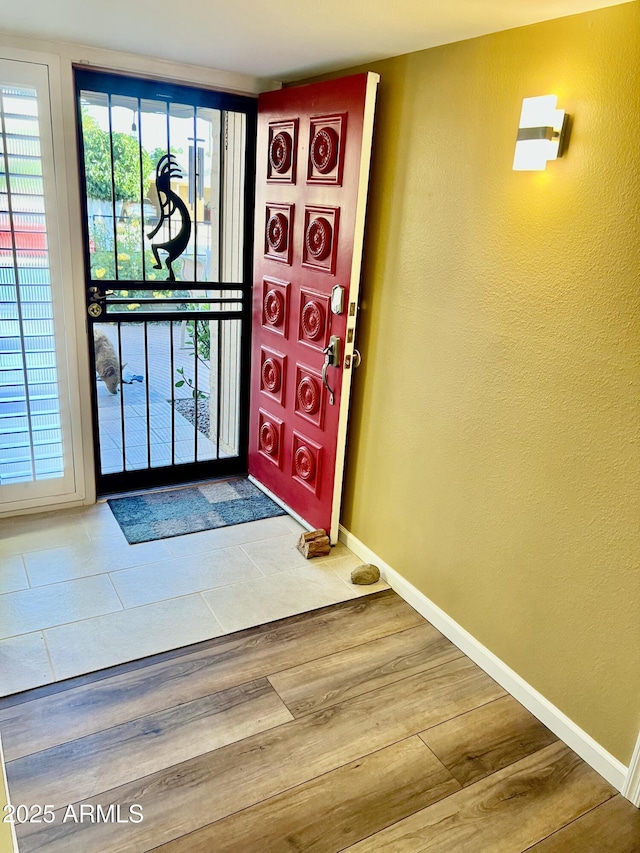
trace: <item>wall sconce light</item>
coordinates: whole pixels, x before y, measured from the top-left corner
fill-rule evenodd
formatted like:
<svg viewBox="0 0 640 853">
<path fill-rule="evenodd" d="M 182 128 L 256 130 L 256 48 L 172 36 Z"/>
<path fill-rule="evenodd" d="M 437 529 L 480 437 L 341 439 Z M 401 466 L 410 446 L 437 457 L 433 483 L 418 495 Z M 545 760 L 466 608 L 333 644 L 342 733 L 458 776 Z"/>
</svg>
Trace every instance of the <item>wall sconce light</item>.
<svg viewBox="0 0 640 853">
<path fill-rule="evenodd" d="M 569 115 L 563 110 L 557 110 L 557 95 L 543 96 L 523 99 L 513 165 L 513 170 L 545 170 L 547 161 L 562 157 Z"/>
</svg>

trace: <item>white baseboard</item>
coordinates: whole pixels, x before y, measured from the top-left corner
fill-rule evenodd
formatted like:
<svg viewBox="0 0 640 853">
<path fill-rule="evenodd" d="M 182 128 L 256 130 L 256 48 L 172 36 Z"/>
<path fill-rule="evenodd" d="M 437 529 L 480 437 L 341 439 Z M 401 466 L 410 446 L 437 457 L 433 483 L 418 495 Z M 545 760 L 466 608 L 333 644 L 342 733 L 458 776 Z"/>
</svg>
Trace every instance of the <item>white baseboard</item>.
<svg viewBox="0 0 640 853">
<path fill-rule="evenodd" d="M 71 509 L 82 507 L 93 503 L 77 493 L 70 496 L 55 496 L 44 499 L 35 499 L 31 501 L 23 502 L 0 503 L 0 519 L 17 517 L 27 515 Z"/>
<path fill-rule="evenodd" d="M 388 584 L 409 604 L 478 665 L 613 786 L 636 805 L 640 805 L 640 737 L 630 767 L 626 767 L 506 664 L 357 538 L 341 525 L 339 539 L 364 562 L 375 564 Z"/>
<path fill-rule="evenodd" d="M 627 774 L 621 793 L 636 806 L 640 808 L 640 735 L 639 733 L 636 743 Z"/>
</svg>

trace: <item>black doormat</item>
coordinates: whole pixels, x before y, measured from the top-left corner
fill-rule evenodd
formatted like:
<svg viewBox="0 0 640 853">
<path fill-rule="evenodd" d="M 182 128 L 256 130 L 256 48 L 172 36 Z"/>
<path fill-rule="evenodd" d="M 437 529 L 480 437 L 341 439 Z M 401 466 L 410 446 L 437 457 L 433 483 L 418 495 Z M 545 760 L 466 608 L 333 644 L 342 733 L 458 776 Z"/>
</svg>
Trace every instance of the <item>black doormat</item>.
<svg viewBox="0 0 640 853">
<path fill-rule="evenodd" d="M 128 542 L 132 544 L 172 537 L 272 517 L 286 515 L 285 511 L 260 490 L 245 478 L 213 482 L 201 485 L 109 499 L 108 503 Z"/>
</svg>

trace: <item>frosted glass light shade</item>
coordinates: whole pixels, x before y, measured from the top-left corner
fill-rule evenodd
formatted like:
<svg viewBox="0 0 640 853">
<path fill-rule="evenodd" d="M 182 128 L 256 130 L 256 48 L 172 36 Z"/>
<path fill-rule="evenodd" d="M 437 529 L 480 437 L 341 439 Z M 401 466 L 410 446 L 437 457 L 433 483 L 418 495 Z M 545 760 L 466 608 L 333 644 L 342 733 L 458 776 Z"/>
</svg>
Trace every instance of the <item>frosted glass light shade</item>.
<svg viewBox="0 0 640 853">
<path fill-rule="evenodd" d="M 547 161 L 557 159 L 566 111 L 557 109 L 557 95 L 543 96 L 523 99 L 518 135 L 513 164 L 513 170 L 545 170 Z"/>
</svg>

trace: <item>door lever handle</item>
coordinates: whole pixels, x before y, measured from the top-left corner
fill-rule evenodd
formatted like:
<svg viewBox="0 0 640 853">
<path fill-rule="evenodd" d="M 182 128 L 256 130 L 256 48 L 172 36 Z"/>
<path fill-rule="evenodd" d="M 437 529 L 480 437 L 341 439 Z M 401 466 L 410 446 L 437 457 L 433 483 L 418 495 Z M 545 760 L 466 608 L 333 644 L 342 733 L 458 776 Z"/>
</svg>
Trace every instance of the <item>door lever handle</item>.
<svg viewBox="0 0 640 853">
<path fill-rule="evenodd" d="M 100 287 L 96 286 L 92 286 L 88 288 L 89 297 L 90 301 L 95 302 L 105 298 L 107 296 L 113 295 L 114 290 L 107 290 L 103 291 Z"/>
<path fill-rule="evenodd" d="M 322 370 L 322 380 L 323 384 L 326 388 L 329 394 L 329 404 L 334 406 L 334 393 L 330 386 L 328 382 L 327 375 L 327 370 L 329 366 L 329 362 L 325 360 Z"/>
<path fill-rule="evenodd" d="M 328 383 L 327 372 L 329 366 L 340 367 L 341 345 L 340 337 L 332 335 L 327 346 L 323 351 L 325 355 L 325 359 L 322 371 L 322 381 L 329 394 L 329 404 L 334 406 L 334 392 Z"/>
</svg>

